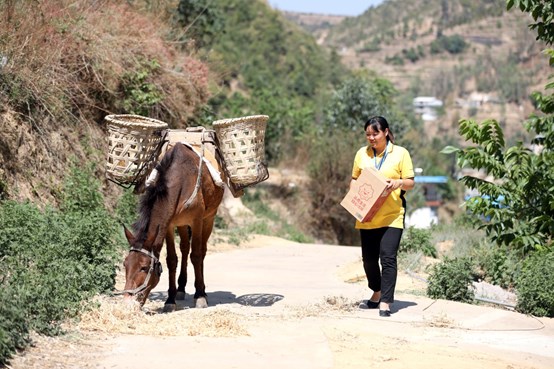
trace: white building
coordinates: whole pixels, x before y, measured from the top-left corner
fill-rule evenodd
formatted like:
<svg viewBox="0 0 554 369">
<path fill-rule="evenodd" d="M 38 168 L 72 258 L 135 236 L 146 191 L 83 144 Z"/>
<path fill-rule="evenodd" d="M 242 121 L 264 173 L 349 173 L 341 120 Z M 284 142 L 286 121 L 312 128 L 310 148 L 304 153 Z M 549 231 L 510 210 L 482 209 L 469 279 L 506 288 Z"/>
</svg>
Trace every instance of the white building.
<svg viewBox="0 0 554 369">
<path fill-rule="evenodd" d="M 435 97 L 432 97 L 420 96 L 413 99 L 413 105 L 416 109 L 419 108 L 436 108 L 441 107 L 443 106 L 443 102 Z"/>
</svg>

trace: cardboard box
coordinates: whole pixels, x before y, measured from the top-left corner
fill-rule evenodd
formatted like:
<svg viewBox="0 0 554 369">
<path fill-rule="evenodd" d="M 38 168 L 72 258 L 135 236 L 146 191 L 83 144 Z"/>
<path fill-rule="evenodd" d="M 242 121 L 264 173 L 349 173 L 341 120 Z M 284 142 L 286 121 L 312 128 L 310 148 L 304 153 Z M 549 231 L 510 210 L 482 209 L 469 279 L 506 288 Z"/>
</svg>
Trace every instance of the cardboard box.
<svg viewBox="0 0 554 369">
<path fill-rule="evenodd" d="M 361 174 L 358 178 L 352 185 L 349 191 L 341 202 L 341 205 L 360 222 L 369 222 L 383 204 L 390 193 L 386 188 L 386 178 L 378 171 L 374 167 L 369 167 L 362 170 Z"/>
</svg>

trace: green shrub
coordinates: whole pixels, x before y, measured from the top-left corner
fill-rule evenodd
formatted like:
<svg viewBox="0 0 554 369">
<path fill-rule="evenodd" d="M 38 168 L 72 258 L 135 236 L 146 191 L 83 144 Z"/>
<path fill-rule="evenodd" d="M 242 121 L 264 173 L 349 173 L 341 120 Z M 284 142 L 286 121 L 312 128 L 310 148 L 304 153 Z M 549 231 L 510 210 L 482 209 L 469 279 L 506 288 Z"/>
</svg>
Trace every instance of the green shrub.
<svg viewBox="0 0 554 369">
<path fill-rule="evenodd" d="M 412 226 L 406 229 L 401 240 L 400 245 L 400 251 L 405 252 L 420 252 L 427 256 L 437 258 L 437 251 L 431 241 L 431 231 L 424 229 L 419 229 Z"/>
<path fill-rule="evenodd" d="M 23 349 L 30 343 L 29 334 L 28 319 L 24 311 L 14 298 L 16 291 L 12 286 L 9 286 L 5 283 L 7 272 L 3 267 L 0 271 L 0 284 L 2 287 L 0 290 L 0 315 L 0 367 L 4 367 L 8 362 L 8 358 L 17 350 Z"/>
<path fill-rule="evenodd" d="M 126 189 L 118 201 L 115 210 L 116 220 L 123 224 L 128 225 L 132 224 L 137 218 L 137 212 L 138 200 L 132 189 Z"/>
<path fill-rule="evenodd" d="M 120 246 L 124 244 L 117 223 L 104 209 L 98 181 L 94 179 L 91 169 L 79 169 L 73 168 L 65 181 L 61 204 L 62 211 L 48 207 L 41 209 L 34 204 L 11 201 L 0 202 L 0 259 L 2 263 L 0 270 L 0 364 L 6 363 L 14 352 L 25 347 L 29 342 L 29 332 L 32 330 L 42 334 L 54 335 L 62 332 L 61 323 L 69 318 L 76 317 L 82 308 L 82 304 L 95 294 L 112 290 L 115 283 L 116 264 L 119 260 Z"/>
<path fill-rule="evenodd" d="M 453 259 L 445 258 L 444 261 L 433 266 L 429 278 L 429 283 L 427 287 L 427 295 L 432 298 L 437 299 L 444 299 L 462 302 L 472 302 L 474 298 L 474 294 L 473 290 L 469 288 L 473 278 L 472 266 L 471 261 L 467 258 L 457 258 Z"/>
<path fill-rule="evenodd" d="M 404 65 L 404 60 L 401 55 L 397 54 L 393 55 L 395 56 L 385 58 L 385 63 L 388 64 L 397 66 L 401 66 Z"/>
<path fill-rule="evenodd" d="M 517 310 L 523 313 L 541 316 L 554 317 L 554 251 L 551 250 L 547 253 L 537 253 L 529 257 L 525 262 L 521 272 L 516 281 L 517 296 L 518 296 Z"/>
<path fill-rule="evenodd" d="M 123 109 L 128 113 L 148 116 L 153 106 L 161 102 L 163 98 L 163 93 L 152 81 L 152 77 L 161 66 L 156 59 L 150 61 L 144 61 L 138 64 L 137 70 L 127 72 L 123 75 L 122 88 L 124 97 L 123 102 Z"/>
<path fill-rule="evenodd" d="M 442 52 L 443 50 L 448 52 L 451 54 L 457 54 L 461 53 L 467 49 L 468 45 L 462 36 L 458 35 L 446 36 L 442 35 L 432 42 L 430 46 L 430 50 L 431 54 L 436 54 Z"/>
<path fill-rule="evenodd" d="M 87 211 L 93 211 L 104 208 L 103 197 L 100 191 L 100 183 L 94 174 L 94 164 L 82 166 L 75 162 L 64 181 L 61 197 L 60 209 L 65 213 L 76 212 L 81 213 Z"/>
<path fill-rule="evenodd" d="M 513 287 L 519 274 L 521 265 L 519 256 L 514 251 L 502 246 L 497 246 L 491 243 L 483 243 L 473 251 L 475 264 L 482 272 L 481 278 L 491 283 L 505 288 L 509 288 Z"/>
</svg>

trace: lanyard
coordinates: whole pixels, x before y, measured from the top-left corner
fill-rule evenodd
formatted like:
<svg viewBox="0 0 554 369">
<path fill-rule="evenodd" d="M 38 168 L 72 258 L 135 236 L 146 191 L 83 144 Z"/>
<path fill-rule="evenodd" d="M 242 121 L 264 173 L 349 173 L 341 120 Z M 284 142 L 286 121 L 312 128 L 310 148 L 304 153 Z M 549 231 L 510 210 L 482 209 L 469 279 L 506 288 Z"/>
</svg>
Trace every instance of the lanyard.
<svg viewBox="0 0 554 369">
<path fill-rule="evenodd" d="M 388 149 L 389 141 L 387 141 L 387 143 L 383 156 L 380 161 L 378 165 L 377 162 L 377 154 L 375 149 L 373 149 L 375 165 L 376 170 L 380 170 L 386 158 L 388 153 Z"/>
</svg>

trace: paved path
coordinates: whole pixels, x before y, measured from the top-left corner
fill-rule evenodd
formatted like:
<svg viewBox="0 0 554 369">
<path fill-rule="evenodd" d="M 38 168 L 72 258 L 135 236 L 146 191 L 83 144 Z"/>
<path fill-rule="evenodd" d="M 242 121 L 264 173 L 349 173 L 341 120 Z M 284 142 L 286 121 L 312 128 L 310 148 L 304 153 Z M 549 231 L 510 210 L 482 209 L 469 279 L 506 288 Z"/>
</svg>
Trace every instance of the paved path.
<svg viewBox="0 0 554 369">
<path fill-rule="evenodd" d="M 359 248 L 335 246 L 298 244 L 287 241 L 279 241 L 268 246 L 207 255 L 205 271 L 208 296 L 210 307 L 206 310 L 230 309 L 243 315 L 261 317 L 248 327 L 249 336 L 229 337 L 173 336 L 169 337 L 123 336 L 114 337 L 107 346 L 112 348 L 97 365 L 101 368 L 145 368 L 162 367 L 243 368 L 344 368 L 358 366 L 342 365 L 337 360 L 337 347 L 328 337 L 351 334 L 357 342 L 380 338 L 426 347 L 437 345 L 447 350 L 454 350 L 457 346 L 483 354 L 494 352 L 500 357 L 523 361 L 530 357 L 529 367 L 545 368 L 554 367 L 554 325 L 551 319 L 537 319 L 501 309 L 457 303 L 398 293 L 391 318 L 379 318 L 375 310 L 329 311 L 319 311 L 318 315 L 294 319 L 278 318 L 284 311 L 320 302 L 330 296 L 343 296 L 348 299 L 358 300 L 369 295 L 364 283 L 346 283 L 337 276 L 342 266 L 360 261 Z M 164 277 L 150 298 L 165 300 L 168 281 Z M 396 359 L 390 368 L 418 368 Z M 192 302 L 189 294 L 181 309 L 187 309 Z"/>
</svg>

